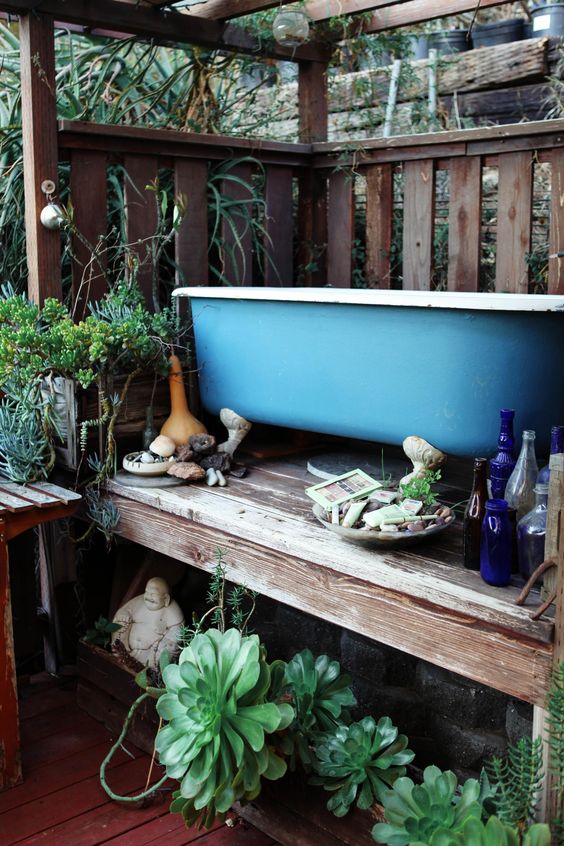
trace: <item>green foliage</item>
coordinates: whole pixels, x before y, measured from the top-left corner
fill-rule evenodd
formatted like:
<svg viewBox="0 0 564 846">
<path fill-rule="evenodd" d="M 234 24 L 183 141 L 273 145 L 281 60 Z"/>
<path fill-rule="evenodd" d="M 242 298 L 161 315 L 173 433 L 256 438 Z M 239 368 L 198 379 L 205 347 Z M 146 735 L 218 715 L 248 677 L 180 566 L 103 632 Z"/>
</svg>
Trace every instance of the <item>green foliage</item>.
<svg viewBox="0 0 564 846">
<path fill-rule="evenodd" d="M 461 833 L 455 833 L 444 828 L 438 828 L 428 840 L 411 841 L 410 846 L 550 846 L 551 840 L 548 825 L 539 824 L 533 825 L 522 837 L 518 830 L 508 825 L 495 817 L 490 817 L 486 824 L 477 818 L 469 818 L 465 824 Z"/>
<path fill-rule="evenodd" d="M 549 733 L 549 757 L 548 766 L 553 778 L 553 787 L 556 800 L 556 812 L 554 818 L 550 822 L 557 846 L 564 844 L 564 661 L 553 670 L 551 685 L 547 699 L 547 729 Z"/>
<path fill-rule="evenodd" d="M 428 506 L 435 504 L 437 501 L 435 493 L 432 490 L 432 485 L 441 478 L 441 472 L 439 468 L 437 471 L 428 470 L 422 478 L 413 477 L 408 483 L 400 485 L 403 498 L 411 498 L 422 501 Z"/>
<path fill-rule="evenodd" d="M 542 779 L 543 764 L 542 739 L 538 737 L 533 740 L 528 737 L 523 737 L 514 745 L 510 746 L 507 756 L 503 758 L 494 757 L 487 766 L 492 789 L 491 800 L 495 808 L 495 814 L 503 822 L 523 828 L 534 816 Z"/>
<path fill-rule="evenodd" d="M 157 736 L 156 748 L 169 776 L 180 781 L 180 789 L 174 795 L 171 811 L 182 813 L 188 826 L 197 823 L 210 827 L 217 815 L 222 818 L 236 800 L 249 801 L 257 796 L 261 788 L 261 778 L 273 780 L 280 778 L 286 772 L 286 763 L 267 745 L 265 737 L 289 724 L 294 717 L 290 705 L 265 701 L 270 685 L 270 671 L 257 635 L 243 636 L 239 631 L 211 629 L 197 636 L 182 650 L 178 664 L 169 664 L 162 672 L 166 689 L 157 702 L 158 713 L 167 723 Z"/>
<path fill-rule="evenodd" d="M 94 622 L 94 627 L 87 630 L 84 636 L 85 641 L 104 648 L 108 647 L 110 643 L 112 633 L 116 632 L 121 629 L 121 625 L 108 621 L 105 617 L 101 616 Z"/>
<path fill-rule="evenodd" d="M 0 474 L 13 481 L 23 483 L 46 479 L 54 464 L 55 457 L 53 439 L 57 433 L 57 420 L 54 414 L 52 400 L 44 397 L 36 384 L 20 388 L 8 382 L 3 387 L 6 396 L 0 401 Z"/>
<path fill-rule="evenodd" d="M 302 764 L 306 771 L 311 771 L 314 761 L 314 756 L 311 744 L 314 738 L 321 732 L 331 732 L 344 721 L 349 719 L 347 709 L 355 705 L 356 701 L 350 686 L 350 676 L 341 673 L 339 663 L 324 655 L 315 658 L 308 648 L 294 656 L 288 664 L 278 661 L 272 665 L 273 679 L 271 697 L 278 702 L 286 701 L 291 703 L 295 712 L 295 718 L 281 742 L 281 749 L 289 758 L 289 768 L 294 770 L 298 761 Z"/>
<path fill-rule="evenodd" d="M 310 780 L 311 784 L 322 785 L 325 790 L 334 792 L 326 807 L 337 816 L 344 816 L 354 801 L 360 809 L 369 809 L 376 800 L 381 801 L 386 788 L 391 787 L 397 778 L 405 774 L 405 765 L 413 760 L 415 754 L 407 748 L 408 738 L 399 734 L 389 717 L 383 717 L 377 722 L 371 717 L 366 717 L 359 722 L 340 726 L 330 732 L 320 735 L 314 743 L 315 755 L 314 769 L 316 774 Z"/>
<path fill-rule="evenodd" d="M 457 795 L 457 776 L 451 771 L 442 772 L 437 766 L 429 766 L 424 771 L 424 781 L 418 786 L 408 777 L 397 778 L 392 789 L 383 793 L 382 800 L 386 822 L 375 825 L 372 833 L 376 842 L 393 846 L 407 846 L 416 842 L 428 843 L 435 832 L 440 828 L 455 833 L 460 833 L 470 818 L 481 819 L 482 807 L 479 801 L 480 789 L 479 781 L 469 778 Z"/>
</svg>

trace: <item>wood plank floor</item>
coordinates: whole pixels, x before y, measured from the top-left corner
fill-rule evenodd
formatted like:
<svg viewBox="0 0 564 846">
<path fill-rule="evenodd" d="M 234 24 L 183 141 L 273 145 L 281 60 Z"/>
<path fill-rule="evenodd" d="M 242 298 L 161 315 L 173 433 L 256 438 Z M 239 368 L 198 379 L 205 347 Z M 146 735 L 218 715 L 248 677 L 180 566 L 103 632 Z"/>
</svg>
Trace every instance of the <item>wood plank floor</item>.
<svg viewBox="0 0 564 846">
<path fill-rule="evenodd" d="M 0 794 L 0 846 L 100 846 L 185 846 L 277 846 L 271 838 L 235 818 L 233 828 L 223 824 L 210 831 L 187 830 L 180 816 L 168 814 L 170 791 L 163 792 L 159 799 L 142 809 L 125 808 L 110 801 L 99 784 L 98 772 L 100 764 L 109 749 L 110 734 L 103 726 L 77 708 L 72 684 L 58 684 L 44 675 L 36 678 L 23 692 L 20 707 L 24 783 Z M 125 794 L 138 792 L 146 785 L 149 757 L 127 743 L 128 754 L 122 750 L 115 756 L 108 779 L 114 791 Z M 154 777 L 159 778 L 160 768 Z"/>
</svg>

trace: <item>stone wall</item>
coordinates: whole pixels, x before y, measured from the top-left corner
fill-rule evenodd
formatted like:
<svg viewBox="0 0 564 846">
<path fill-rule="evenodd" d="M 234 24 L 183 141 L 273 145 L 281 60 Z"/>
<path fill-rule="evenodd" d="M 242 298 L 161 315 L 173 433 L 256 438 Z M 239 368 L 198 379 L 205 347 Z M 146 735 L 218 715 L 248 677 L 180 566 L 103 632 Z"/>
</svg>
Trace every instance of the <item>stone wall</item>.
<svg viewBox="0 0 564 846">
<path fill-rule="evenodd" d="M 310 648 L 314 654 L 325 653 L 340 662 L 342 670 L 348 672 L 352 679 L 352 687 L 358 702 L 354 715 L 357 719 L 369 714 L 378 717 L 388 715 L 399 729 L 409 737 L 411 747 L 416 753 L 414 764 L 419 770 L 432 763 L 444 769 L 452 769 L 463 778 L 477 775 L 484 761 L 494 755 L 504 755 L 507 745 L 532 732 L 532 707 L 506 695 L 394 649 L 272 601 L 261 596 L 253 625 L 267 646 L 269 659 L 280 658 L 287 660 L 304 648 Z"/>
</svg>

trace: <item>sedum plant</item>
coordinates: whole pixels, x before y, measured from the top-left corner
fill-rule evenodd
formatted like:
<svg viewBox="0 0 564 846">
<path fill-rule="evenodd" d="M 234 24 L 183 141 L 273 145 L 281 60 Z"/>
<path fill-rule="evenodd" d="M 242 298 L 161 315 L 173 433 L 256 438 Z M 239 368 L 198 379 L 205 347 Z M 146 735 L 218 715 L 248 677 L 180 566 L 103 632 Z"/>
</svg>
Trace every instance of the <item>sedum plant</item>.
<svg viewBox="0 0 564 846">
<path fill-rule="evenodd" d="M 377 824 L 373 829 L 372 834 L 376 842 L 393 846 L 407 846 L 416 842 L 428 843 L 434 832 L 439 828 L 445 829 L 449 832 L 460 833 L 469 819 L 473 818 L 480 820 L 482 812 L 482 806 L 479 800 L 480 792 L 480 783 L 474 779 L 468 779 L 457 796 L 457 776 L 451 771 L 442 772 L 437 766 L 428 766 L 424 771 L 424 779 L 422 784 L 417 785 L 409 778 L 403 777 L 396 780 L 391 790 L 384 791 L 382 798 L 386 823 Z"/>
<path fill-rule="evenodd" d="M 348 726 L 340 726 L 332 732 L 322 735 L 315 744 L 315 774 L 310 780 L 311 784 L 322 785 L 325 790 L 334 792 L 326 807 L 338 817 L 344 816 L 355 801 L 359 808 L 368 810 L 377 799 L 381 801 L 385 790 L 394 784 L 397 778 L 405 774 L 405 765 L 413 760 L 415 754 L 407 748 L 408 738 L 399 734 L 389 717 L 381 717 L 377 723 L 372 717 L 367 717 Z"/>
<path fill-rule="evenodd" d="M 294 712 L 287 703 L 278 704 L 265 701 L 270 684 L 270 671 L 257 635 L 244 636 L 236 629 L 221 630 L 211 629 L 197 635 L 181 652 L 178 664 L 170 664 L 163 669 L 164 690 L 157 700 L 157 712 L 168 723 L 158 732 L 156 749 L 168 775 L 181 783 L 174 796 L 170 811 L 181 813 L 187 825 L 199 824 L 210 827 L 216 817 L 222 818 L 235 801 L 250 801 L 260 793 L 262 777 L 274 781 L 286 773 L 286 764 L 266 742 L 266 736 L 286 727 L 293 720 Z"/>
<path fill-rule="evenodd" d="M 272 697 L 277 701 L 289 701 L 295 709 L 295 717 L 281 743 L 281 750 L 289 759 L 290 770 L 294 770 L 298 760 L 308 772 L 312 769 L 314 758 L 312 747 L 313 739 L 321 732 L 331 732 L 348 718 L 348 709 L 357 703 L 350 686 L 350 676 L 341 673 L 340 664 L 325 655 L 314 657 L 310 650 L 306 649 L 299 653 L 287 664 L 281 661 L 274 662 L 273 669 Z"/>
</svg>

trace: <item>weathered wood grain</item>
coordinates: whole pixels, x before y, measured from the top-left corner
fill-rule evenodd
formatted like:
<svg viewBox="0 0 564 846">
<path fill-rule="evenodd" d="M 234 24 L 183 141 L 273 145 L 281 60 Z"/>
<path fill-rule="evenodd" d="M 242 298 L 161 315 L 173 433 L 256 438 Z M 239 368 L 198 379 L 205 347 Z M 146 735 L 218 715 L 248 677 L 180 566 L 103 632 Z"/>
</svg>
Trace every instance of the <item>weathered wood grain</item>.
<svg viewBox="0 0 564 846">
<path fill-rule="evenodd" d="M 35 13 L 20 19 L 22 138 L 25 165 L 24 174 L 26 246 L 28 270 L 28 293 L 31 299 L 41 304 L 48 297 L 62 298 L 61 273 L 61 245 L 59 230 L 47 230 L 40 221 L 41 210 L 48 202 L 40 187 L 44 180 L 52 180 L 58 191 L 58 163 L 55 88 L 54 29 L 52 17 L 41 13 Z"/>
<path fill-rule="evenodd" d="M 527 610 L 513 605 L 515 590 L 484 592 L 478 575 L 467 573 L 458 584 L 459 571 L 437 561 L 430 546 L 417 553 L 367 551 L 341 542 L 311 521 L 289 516 L 273 501 L 257 505 L 234 484 L 220 493 L 193 488 L 175 491 L 121 488 L 113 483 L 109 486 L 121 511 L 120 534 L 208 571 L 213 569 L 214 550 L 219 546 L 227 550 L 228 576 L 280 601 L 369 636 L 530 701 L 540 702 L 545 692 L 552 655 L 550 623 L 531 623 Z M 260 488 L 272 485 L 272 477 L 257 480 L 257 500 L 261 501 Z M 279 499 L 284 498 L 284 477 L 280 477 Z"/>
<path fill-rule="evenodd" d="M 10 788 L 22 781 L 22 773 L 19 736 L 17 687 L 10 593 L 7 539 L 3 531 L 4 527 L 0 522 L 0 791 Z"/>
<path fill-rule="evenodd" d="M 336 287 L 351 287 L 352 283 L 354 224 L 354 173 L 343 170 L 336 170 L 330 174 L 328 182 L 328 212 L 327 225 L 328 229 L 327 256 L 327 283 Z"/>
<path fill-rule="evenodd" d="M 291 286 L 294 281 L 293 262 L 293 172 L 291 168 L 274 165 L 267 165 L 266 170 L 265 201 L 265 235 L 264 246 L 265 252 L 264 281 L 266 285 L 272 285 Z"/>
<path fill-rule="evenodd" d="M 367 167 L 364 171 L 366 182 L 366 264 L 365 273 L 367 285 L 373 288 L 390 288 L 390 265 L 392 238 L 393 200 L 393 169 L 391 163 Z"/>
<path fill-rule="evenodd" d="M 564 251 L 564 151 L 561 147 L 553 150 L 551 158 L 552 164 L 551 207 L 549 249 L 548 294 L 564 294 L 564 256 L 558 256 L 554 254 Z"/>
<path fill-rule="evenodd" d="M 103 240 L 107 234 L 108 225 L 107 214 L 107 157 L 104 152 L 74 150 L 71 155 L 71 181 L 70 188 L 73 211 L 73 222 L 81 237 L 73 236 L 73 254 L 74 258 L 72 268 L 73 315 L 79 321 L 85 314 L 88 302 L 100 299 L 107 289 L 105 274 L 107 263 L 107 255 Z"/>
<path fill-rule="evenodd" d="M 449 232 L 448 255 L 448 289 L 454 291 L 478 291 L 480 264 L 481 228 L 481 164 L 479 156 L 452 160 L 450 167 Z"/>
<path fill-rule="evenodd" d="M 209 284 L 208 257 L 208 199 L 207 194 L 208 172 L 208 162 L 199 160 L 176 159 L 174 164 L 175 180 L 175 194 L 184 196 L 186 203 L 185 215 L 176 235 L 175 244 L 175 258 L 180 271 L 177 275 L 177 284 Z"/>
<path fill-rule="evenodd" d="M 434 214 L 435 202 L 435 181 L 434 162 L 430 159 L 422 159 L 404 163 L 404 212 L 403 235 L 403 289 L 430 290 L 433 255 Z"/>
<path fill-rule="evenodd" d="M 533 161 L 530 153 L 526 152 L 503 153 L 499 158 L 499 169 L 497 243 L 503 247 L 496 252 L 496 291 L 511 293 L 527 293 L 529 271 L 526 258 L 531 246 Z"/>
<path fill-rule="evenodd" d="M 299 69 L 298 92 L 298 105 L 299 135 L 300 141 L 308 143 L 325 141 L 327 137 L 328 97 L 326 67 L 313 63 L 302 63 Z"/>
</svg>

